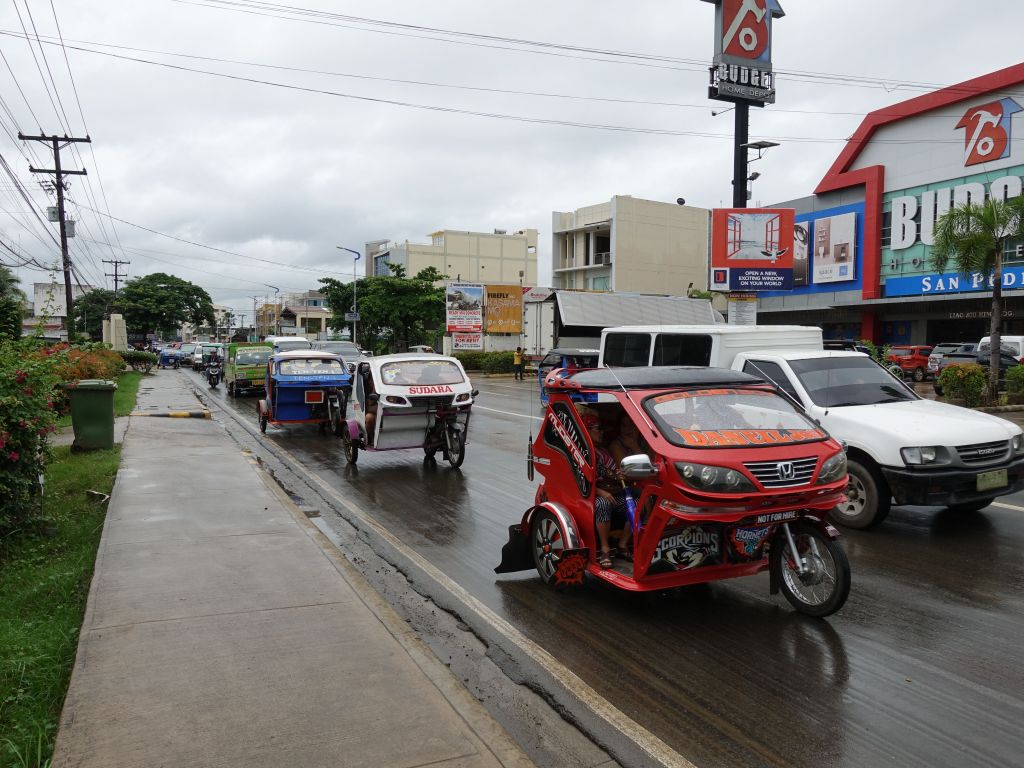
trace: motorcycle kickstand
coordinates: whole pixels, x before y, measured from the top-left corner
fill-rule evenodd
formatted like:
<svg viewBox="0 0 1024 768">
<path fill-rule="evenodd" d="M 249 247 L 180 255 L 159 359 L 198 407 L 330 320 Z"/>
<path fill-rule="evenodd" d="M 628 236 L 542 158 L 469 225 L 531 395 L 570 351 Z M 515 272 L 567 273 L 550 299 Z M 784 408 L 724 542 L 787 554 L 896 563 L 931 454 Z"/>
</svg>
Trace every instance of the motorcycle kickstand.
<svg viewBox="0 0 1024 768">
<path fill-rule="evenodd" d="M 807 566 L 805 560 L 800 556 L 788 523 L 783 523 L 782 525 L 791 553 L 792 553 L 798 575 L 804 575 L 807 571 Z"/>
</svg>

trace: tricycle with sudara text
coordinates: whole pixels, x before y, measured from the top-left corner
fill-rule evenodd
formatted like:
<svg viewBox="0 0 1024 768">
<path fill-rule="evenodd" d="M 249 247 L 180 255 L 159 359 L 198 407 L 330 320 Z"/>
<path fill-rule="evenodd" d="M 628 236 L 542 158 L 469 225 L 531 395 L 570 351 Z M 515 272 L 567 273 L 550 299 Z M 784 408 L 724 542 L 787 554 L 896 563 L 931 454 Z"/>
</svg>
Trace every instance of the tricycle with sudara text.
<svg viewBox="0 0 1024 768">
<path fill-rule="evenodd" d="M 565 377 L 554 370 L 545 381 L 549 400 L 539 432 L 528 453 L 528 475 L 532 481 L 534 469 L 544 475 L 533 504 L 511 529 L 497 573 L 537 569 L 543 581 L 557 587 L 584 583 L 586 575 L 633 592 L 662 590 L 770 571 L 770 593 L 781 591 L 794 608 L 812 616 L 827 616 L 842 607 L 850 590 L 850 568 L 837 531 L 826 520 L 829 510 L 843 500 L 847 479 L 844 448 L 767 382 L 739 372 L 713 368 L 660 367 L 579 371 Z M 642 451 L 622 456 L 622 445 L 641 446 Z M 615 549 L 608 531 L 623 528 Z M 607 523 L 609 507 L 622 520 Z M 619 440 L 619 461 L 608 458 Z M 605 500 L 605 516 L 597 513 Z"/>
</svg>

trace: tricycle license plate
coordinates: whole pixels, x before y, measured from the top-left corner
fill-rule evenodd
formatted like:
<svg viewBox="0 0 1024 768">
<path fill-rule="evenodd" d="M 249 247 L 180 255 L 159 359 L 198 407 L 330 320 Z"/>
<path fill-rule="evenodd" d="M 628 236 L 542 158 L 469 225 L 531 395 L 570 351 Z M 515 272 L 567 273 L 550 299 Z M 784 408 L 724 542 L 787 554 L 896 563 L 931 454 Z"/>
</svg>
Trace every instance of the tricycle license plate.
<svg viewBox="0 0 1024 768">
<path fill-rule="evenodd" d="M 993 471 L 981 473 L 976 477 L 976 487 L 977 491 L 984 491 L 997 488 L 1005 487 L 1008 483 L 1008 476 L 1006 468 Z"/>
</svg>

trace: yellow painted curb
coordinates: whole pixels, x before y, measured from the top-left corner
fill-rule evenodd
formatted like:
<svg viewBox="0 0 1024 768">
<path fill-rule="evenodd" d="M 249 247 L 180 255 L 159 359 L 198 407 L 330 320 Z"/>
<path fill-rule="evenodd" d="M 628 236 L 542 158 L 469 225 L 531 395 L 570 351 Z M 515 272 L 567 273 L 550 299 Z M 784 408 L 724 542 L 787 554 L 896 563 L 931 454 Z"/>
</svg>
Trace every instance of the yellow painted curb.
<svg viewBox="0 0 1024 768">
<path fill-rule="evenodd" d="M 212 414 L 209 410 L 205 410 L 199 411 L 182 411 L 156 412 L 132 412 L 129 416 L 138 417 L 159 417 L 182 418 L 191 418 L 212 419 Z"/>
</svg>

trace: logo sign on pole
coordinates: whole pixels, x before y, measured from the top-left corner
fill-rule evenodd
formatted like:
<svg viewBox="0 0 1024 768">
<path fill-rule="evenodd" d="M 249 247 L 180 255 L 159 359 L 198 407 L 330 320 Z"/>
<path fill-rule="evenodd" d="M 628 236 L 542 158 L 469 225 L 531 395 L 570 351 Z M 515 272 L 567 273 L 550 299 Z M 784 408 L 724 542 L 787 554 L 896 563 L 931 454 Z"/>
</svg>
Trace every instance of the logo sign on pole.
<svg viewBox="0 0 1024 768">
<path fill-rule="evenodd" d="M 750 102 L 760 106 L 776 101 L 771 59 L 772 37 L 772 20 L 786 15 L 777 0 L 704 0 L 716 4 L 715 23 L 715 51 L 710 74 L 709 96 L 717 100 Z"/>
<path fill-rule="evenodd" d="M 751 292 L 791 290 L 793 285 L 795 211 L 791 209 L 714 209 L 712 217 L 711 290 Z"/>
<path fill-rule="evenodd" d="M 499 333 L 518 334 L 522 333 L 522 291 L 518 285 L 490 285 L 486 285 L 486 320 L 485 329 L 487 333 Z"/>
<path fill-rule="evenodd" d="M 484 288 L 483 284 L 457 283 L 448 283 L 446 290 L 446 323 L 448 332 L 481 332 L 483 328 L 483 316 Z"/>
<path fill-rule="evenodd" d="M 360 316 L 358 312 L 345 312 L 345 322 L 357 322 L 360 320 Z"/>
<path fill-rule="evenodd" d="M 1006 97 L 1000 100 L 972 107 L 966 111 L 955 127 L 964 130 L 965 147 L 964 158 L 965 167 L 976 165 L 1009 157 L 1011 150 L 1011 138 L 1012 116 L 1023 109 L 1013 98 Z"/>
</svg>

